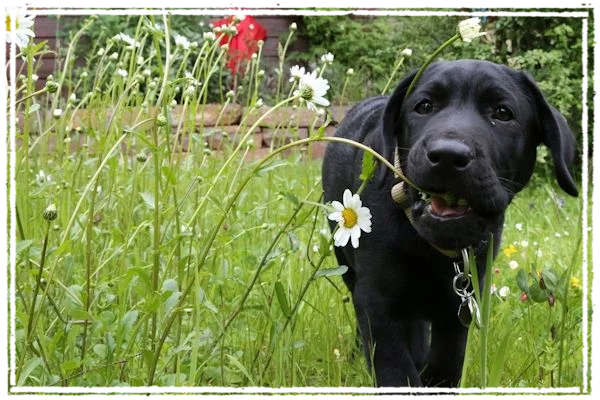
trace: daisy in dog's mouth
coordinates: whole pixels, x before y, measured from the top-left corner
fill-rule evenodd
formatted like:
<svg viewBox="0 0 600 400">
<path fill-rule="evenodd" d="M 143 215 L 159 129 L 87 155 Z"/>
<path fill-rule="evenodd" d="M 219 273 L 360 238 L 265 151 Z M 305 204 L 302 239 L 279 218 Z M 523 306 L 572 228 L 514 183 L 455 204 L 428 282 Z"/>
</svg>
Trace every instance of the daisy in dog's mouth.
<svg viewBox="0 0 600 400">
<path fill-rule="evenodd" d="M 458 218 L 464 216 L 472 211 L 471 208 L 466 200 L 450 193 L 438 194 L 431 194 L 420 192 L 421 199 L 426 205 L 425 211 L 432 215 L 442 218 Z"/>
</svg>

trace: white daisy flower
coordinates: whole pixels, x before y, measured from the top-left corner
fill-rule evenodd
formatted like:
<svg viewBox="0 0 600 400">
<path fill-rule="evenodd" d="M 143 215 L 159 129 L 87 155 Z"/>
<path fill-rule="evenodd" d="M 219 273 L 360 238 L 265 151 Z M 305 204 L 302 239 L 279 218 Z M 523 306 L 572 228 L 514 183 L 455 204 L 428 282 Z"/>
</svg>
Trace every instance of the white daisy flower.
<svg viewBox="0 0 600 400">
<path fill-rule="evenodd" d="M 522 241 L 520 242 L 522 243 L 520 243 L 522 247 L 527 248 L 529 244 L 528 241 L 524 240 Z"/>
<path fill-rule="evenodd" d="M 517 223 L 516 225 L 515 223 L 515 227 L 518 231 L 522 231 L 523 225 L 522 223 Z"/>
<path fill-rule="evenodd" d="M 15 44 L 20 48 L 26 47 L 29 43 L 29 39 L 35 37 L 35 35 L 32 29 L 34 23 L 33 20 L 36 16 L 32 15 L 26 15 L 25 9 L 20 8 L 16 8 L 12 10 L 7 10 L 6 21 L 6 34 L 5 39 L 7 43 L 11 43 L 14 38 Z M 12 25 L 11 17 L 14 21 L 15 31 L 11 33 Z"/>
<path fill-rule="evenodd" d="M 119 33 L 113 37 L 113 40 L 116 40 L 121 42 L 127 44 L 129 49 L 130 48 L 138 47 L 141 45 L 135 41 L 132 37 L 126 34 L 122 33 Z"/>
<path fill-rule="evenodd" d="M 350 239 L 354 248 L 358 248 L 359 244 L 359 239 L 361 235 L 361 230 L 367 233 L 371 232 L 371 215 L 370 210 L 366 207 L 362 207 L 362 203 L 358 194 L 353 195 L 349 189 L 345 189 L 343 196 L 343 204 L 337 201 L 333 201 L 331 205 L 335 211 L 328 216 L 329 219 L 338 222 L 338 228 L 334 235 L 334 242 L 336 246 L 341 247 L 346 246 Z"/>
<path fill-rule="evenodd" d="M 536 252 L 536 256 L 538 257 L 542 257 L 543 253 L 541 249 L 538 249 Z"/>
<path fill-rule="evenodd" d="M 474 17 L 461 21 L 458 25 L 457 30 L 461 38 L 465 42 L 470 42 L 477 37 L 486 35 L 486 32 L 480 32 L 481 26 L 481 21 L 479 17 Z"/>
<path fill-rule="evenodd" d="M 510 293 L 510 289 L 508 286 L 504 286 L 498 290 L 498 295 L 502 298 L 506 298 Z"/>
<path fill-rule="evenodd" d="M 63 111 L 62 109 L 58 108 L 53 110 L 53 117 L 57 119 L 62 115 Z M 43 171 L 42 172 L 43 174 Z"/>
<path fill-rule="evenodd" d="M 291 76 L 289 82 L 298 81 L 305 75 L 305 69 L 304 67 L 300 67 L 297 65 L 290 67 L 290 74 Z"/>
<path fill-rule="evenodd" d="M 208 41 L 212 41 L 216 40 L 216 37 L 215 33 L 211 32 L 206 32 L 204 33 L 203 34 L 203 39 Z"/>
<path fill-rule="evenodd" d="M 510 269 L 514 269 L 513 270 L 518 268 L 519 266 L 518 262 L 514 260 L 511 260 L 509 263 L 509 265 Z"/>
<path fill-rule="evenodd" d="M 328 82 L 327 80 L 317 76 L 317 72 L 315 70 L 310 74 L 306 74 L 301 77 L 298 90 L 294 91 L 294 96 L 300 96 L 301 99 L 307 103 L 307 108 L 317 111 L 316 104 L 325 107 L 329 106 L 329 101 L 323 97 L 327 92 L 329 88 Z"/>
<path fill-rule="evenodd" d="M 188 50 L 190 47 L 190 43 L 188 39 L 181 35 L 177 34 L 174 37 L 176 46 L 183 48 L 184 50 Z"/>
<path fill-rule="evenodd" d="M 327 53 L 321 56 L 321 61 L 325 64 L 332 64 L 334 59 L 334 55 L 330 52 Z"/>
</svg>

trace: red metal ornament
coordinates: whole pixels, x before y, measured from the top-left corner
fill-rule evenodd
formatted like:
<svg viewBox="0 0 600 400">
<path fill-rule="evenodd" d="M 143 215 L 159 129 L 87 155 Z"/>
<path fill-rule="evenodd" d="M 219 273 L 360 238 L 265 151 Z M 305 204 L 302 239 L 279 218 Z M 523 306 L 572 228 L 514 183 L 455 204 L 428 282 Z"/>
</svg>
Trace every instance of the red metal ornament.
<svg viewBox="0 0 600 400">
<path fill-rule="evenodd" d="M 233 17 L 237 14 L 242 14 L 245 16 L 244 20 L 235 25 L 237 32 L 230 42 L 228 35 L 222 36 L 220 44 L 223 45 L 229 43 L 227 67 L 230 69 L 232 74 L 243 73 L 243 68 L 247 62 L 251 59 L 253 53 L 258 53 L 258 41 L 267 39 L 267 32 L 256 20 L 249 12 L 250 11 L 248 7 L 231 6 L 232 14 L 217 21 L 213 22 L 214 26 L 230 26 L 233 22 Z"/>
</svg>

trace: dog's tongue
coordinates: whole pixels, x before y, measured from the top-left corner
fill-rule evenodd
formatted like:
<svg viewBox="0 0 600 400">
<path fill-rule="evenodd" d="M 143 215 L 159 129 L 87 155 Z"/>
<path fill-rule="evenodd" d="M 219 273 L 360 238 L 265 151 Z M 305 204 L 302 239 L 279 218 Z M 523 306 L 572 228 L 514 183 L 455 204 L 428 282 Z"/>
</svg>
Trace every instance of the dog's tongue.
<svg viewBox="0 0 600 400">
<path fill-rule="evenodd" d="M 449 206 L 444 198 L 432 196 L 431 199 L 431 208 L 433 213 L 439 216 L 446 217 L 454 217 L 463 215 L 467 212 L 468 206 L 458 206 L 460 205 L 453 206 Z"/>
</svg>

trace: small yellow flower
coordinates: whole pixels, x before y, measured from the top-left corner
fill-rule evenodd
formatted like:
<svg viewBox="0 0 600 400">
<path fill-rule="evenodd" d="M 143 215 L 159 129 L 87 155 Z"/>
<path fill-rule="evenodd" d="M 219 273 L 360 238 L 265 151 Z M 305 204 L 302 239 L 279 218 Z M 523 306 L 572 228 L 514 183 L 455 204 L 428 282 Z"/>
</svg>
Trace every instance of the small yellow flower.
<svg viewBox="0 0 600 400">
<path fill-rule="evenodd" d="M 512 244 L 509 246 L 504 248 L 503 251 L 506 257 L 511 257 L 511 255 L 517 252 L 517 251 L 516 247 Z"/>
<path fill-rule="evenodd" d="M 582 288 L 580 280 L 576 277 L 572 277 L 570 281 L 570 284 L 573 289 L 580 289 Z"/>
</svg>

